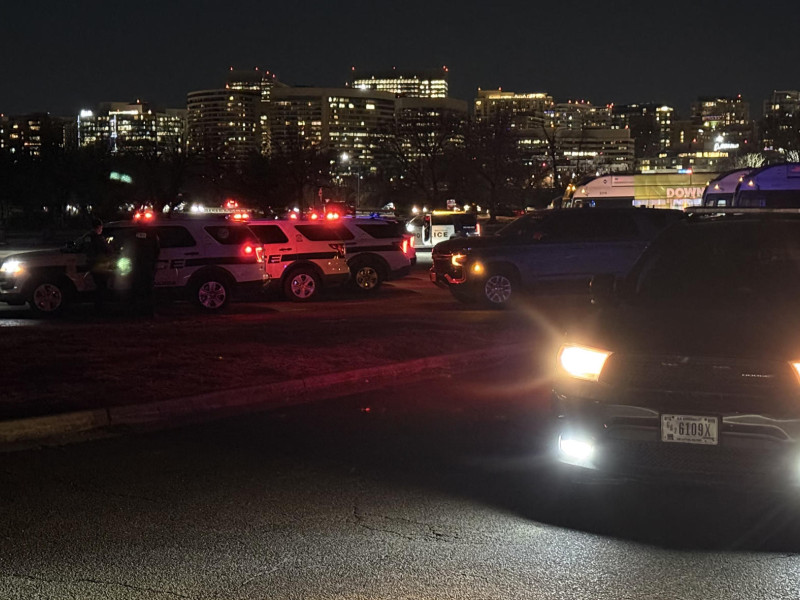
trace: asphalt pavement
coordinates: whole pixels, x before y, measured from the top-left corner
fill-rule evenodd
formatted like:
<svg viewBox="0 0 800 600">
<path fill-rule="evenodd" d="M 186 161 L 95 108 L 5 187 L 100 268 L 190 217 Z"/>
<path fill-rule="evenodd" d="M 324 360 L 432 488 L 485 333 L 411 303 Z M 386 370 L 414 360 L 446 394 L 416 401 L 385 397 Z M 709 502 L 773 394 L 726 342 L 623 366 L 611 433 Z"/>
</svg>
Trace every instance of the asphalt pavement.
<svg viewBox="0 0 800 600">
<path fill-rule="evenodd" d="M 638 598 L 659 599 L 765 599 L 797 597 L 800 539 L 797 498 L 689 488 L 652 488 L 628 485 L 570 486 L 550 470 L 547 388 L 525 359 L 472 370 L 470 374 L 414 383 L 158 432 L 134 432 L 122 437 L 4 455 L 0 472 L 0 598 L 11 600 L 81 598 L 156 600 L 172 598 L 243 600 L 269 599 L 376 600 L 407 598 L 477 600 Z"/>
</svg>

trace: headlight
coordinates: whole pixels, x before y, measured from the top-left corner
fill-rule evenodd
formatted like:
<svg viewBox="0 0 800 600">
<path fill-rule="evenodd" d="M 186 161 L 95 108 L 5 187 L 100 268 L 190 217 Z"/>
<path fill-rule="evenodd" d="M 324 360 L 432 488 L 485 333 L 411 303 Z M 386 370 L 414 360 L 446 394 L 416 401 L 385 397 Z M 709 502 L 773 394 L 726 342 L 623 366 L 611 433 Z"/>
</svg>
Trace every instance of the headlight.
<svg viewBox="0 0 800 600">
<path fill-rule="evenodd" d="M 451 258 L 451 265 L 458 267 L 462 267 L 467 257 L 465 254 L 453 254 Z"/>
<path fill-rule="evenodd" d="M 5 261 L 0 268 L 0 271 L 8 276 L 14 276 L 19 274 L 22 270 L 22 263 L 18 260 L 14 259 L 10 259 Z"/>
<path fill-rule="evenodd" d="M 591 381 L 597 381 L 605 363 L 611 352 L 583 346 L 567 344 L 562 346 L 558 355 L 558 365 L 569 375 L 575 378 Z"/>
</svg>

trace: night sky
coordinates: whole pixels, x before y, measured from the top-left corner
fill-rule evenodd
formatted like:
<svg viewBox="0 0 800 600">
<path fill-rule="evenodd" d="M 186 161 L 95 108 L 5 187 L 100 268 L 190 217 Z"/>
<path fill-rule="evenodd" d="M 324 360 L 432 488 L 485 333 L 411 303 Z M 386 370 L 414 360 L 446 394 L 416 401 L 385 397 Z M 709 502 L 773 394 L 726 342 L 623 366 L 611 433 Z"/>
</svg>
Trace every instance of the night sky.
<svg viewBox="0 0 800 600">
<path fill-rule="evenodd" d="M 558 100 L 587 99 L 594 103 L 665 102 L 686 116 L 690 102 L 699 95 L 741 95 L 751 103 L 752 117 L 760 115 L 762 102 L 773 89 L 800 89 L 800 4 L 797 0 L 743 1 L 613 1 L 584 3 L 565 1 L 373 1 L 137 0 L 125 3 L 114 0 L 12 0 L 4 2 L 0 14 L 0 112 L 10 115 L 43 110 L 65 116 L 104 101 L 147 100 L 164 107 L 184 107 L 187 91 L 222 87 L 228 67 L 269 69 L 290 85 L 342 86 L 352 66 L 368 69 L 449 67 L 451 96 L 471 101 L 478 87 L 523 92 L 548 92 Z"/>
</svg>

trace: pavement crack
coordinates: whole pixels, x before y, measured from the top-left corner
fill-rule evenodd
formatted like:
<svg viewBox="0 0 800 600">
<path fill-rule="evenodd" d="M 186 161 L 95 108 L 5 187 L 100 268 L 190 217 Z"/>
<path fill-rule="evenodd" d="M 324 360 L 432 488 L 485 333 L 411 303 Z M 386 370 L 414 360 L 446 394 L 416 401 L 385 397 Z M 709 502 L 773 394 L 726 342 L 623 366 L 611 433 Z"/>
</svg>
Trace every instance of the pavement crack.
<svg viewBox="0 0 800 600">
<path fill-rule="evenodd" d="M 255 574 L 243 581 L 240 585 L 235 588 L 236 593 L 241 590 L 256 580 L 267 577 L 275 573 L 286 563 L 290 560 L 291 556 L 286 556 L 276 564 L 270 568 L 261 572 Z"/>
<path fill-rule="evenodd" d="M 434 525 L 402 517 L 393 517 L 382 515 L 375 515 L 360 512 L 356 503 L 353 507 L 353 516 L 358 526 L 372 531 L 391 534 L 412 541 L 419 539 L 438 540 L 453 540 L 458 539 L 458 535 L 452 535 L 438 530 Z M 414 535 L 395 530 L 381 525 L 381 523 L 397 523 L 411 526 L 422 530 L 420 535 Z M 368 524 L 367 520 L 377 521 L 377 523 Z"/>
</svg>

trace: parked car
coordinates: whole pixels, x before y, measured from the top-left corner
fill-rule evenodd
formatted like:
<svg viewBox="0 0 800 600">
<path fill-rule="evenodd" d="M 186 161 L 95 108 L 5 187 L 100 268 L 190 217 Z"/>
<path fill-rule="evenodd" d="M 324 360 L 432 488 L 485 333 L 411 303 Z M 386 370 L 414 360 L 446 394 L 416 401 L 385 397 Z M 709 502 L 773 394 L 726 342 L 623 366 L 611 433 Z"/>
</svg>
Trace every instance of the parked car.
<svg viewBox="0 0 800 600">
<path fill-rule="evenodd" d="M 608 274 L 593 279 L 593 295 L 599 309 L 587 322 L 571 328 L 558 354 L 553 398 L 558 419 L 557 458 L 580 474 L 599 474 L 638 479 L 681 480 L 707 484 L 724 482 L 742 485 L 800 484 L 800 305 L 800 219 L 796 216 L 765 214 L 691 219 L 668 229 L 646 250 L 625 279 Z"/>
<path fill-rule="evenodd" d="M 480 226 L 477 219 L 477 214 L 473 212 L 447 211 L 436 210 L 430 213 L 418 215 L 409 220 L 406 226 L 406 231 L 414 236 L 414 244 L 417 250 L 431 250 L 437 243 L 454 238 L 478 236 L 480 232 Z"/>
<path fill-rule="evenodd" d="M 250 220 L 248 225 L 263 245 L 265 260 L 264 265 L 268 277 L 277 284 L 285 296 L 293 301 L 304 302 L 317 299 L 325 288 L 340 286 L 348 281 L 350 272 L 346 259 L 346 252 L 341 227 L 324 222 L 270 219 L 272 220 Z"/>
<path fill-rule="evenodd" d="M 160 247 L 155 282 L 156 292 L 190 300 L 205 310 L 213 311 L 222 309 L 236 292 L 246 287 L 260 289 L 267 281 L 260 245 L 255 235 L 245 224 L 229 219 L 227 215 L 173 215 L 157 218 L 144 226 L 153 228 L 158 235 Z M 13 305 L 28 303 L 32 310 L 39 315 L 54 315 L 64 310 L 69 303 L 92 300 L 96 288 L 87 263 L 88 233 L 60 249 L 24 252 L 7 256 L 0 267 L 0 301 Z M 138 226 L 132 220 L 106 223 L 102 232 L 111 246 L 119 251 Z M 129 287 L 125 269 L 113 268 L 109 282 L 111 294 L 119 294 Z"/>
<path fill-rule="evenodd" d="M 638 208 L 621 208 L 617 209 L 585 208 L 541 211 L 525 215 L 513 221 L 495 235 L 451 240 L 437 244 L 432 253 L 431 280 L 439 286 L 450 290 L 457 299 L 464 302 L 481 302 L 490 307 L 505 307 L 523 293 L 542 290 L 587 290 L 592 273 L 607 272 L 623 275 L 649 243 L 663 228 L 686 217 L 680 211 Z"/>
</svg>

